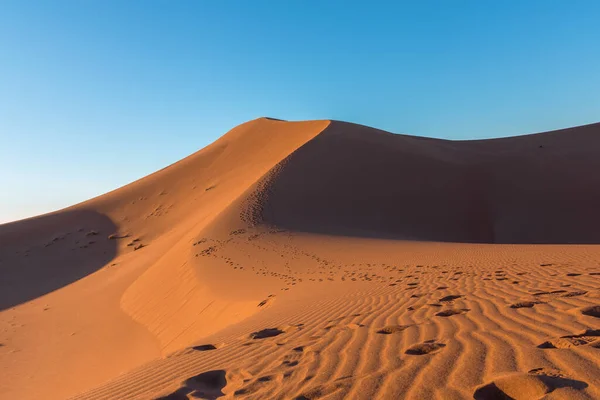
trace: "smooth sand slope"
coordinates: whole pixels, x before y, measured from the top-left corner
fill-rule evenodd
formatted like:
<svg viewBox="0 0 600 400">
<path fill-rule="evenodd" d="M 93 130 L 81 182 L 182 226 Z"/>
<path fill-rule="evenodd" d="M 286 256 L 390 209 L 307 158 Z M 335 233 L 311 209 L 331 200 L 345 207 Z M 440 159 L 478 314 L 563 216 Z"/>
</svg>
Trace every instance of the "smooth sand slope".
<svg viewBox="0 0 600 400">
<path fill-rule="evenodd" d="M 506 139 L 457 142 L 397 135 L 362 126 L 333 121 L 288 122 L 260 118 L 238 126 L 211 145 L 180 162 L 111 193 L 55 213 L 0 226 L 0 399 L 70 398 L 93 399 L 218 398 L 289 399 L 396 398 L 425 399 L 592 399 L 600 398 L 600 193 L 600 124 Z"/>
</svg>

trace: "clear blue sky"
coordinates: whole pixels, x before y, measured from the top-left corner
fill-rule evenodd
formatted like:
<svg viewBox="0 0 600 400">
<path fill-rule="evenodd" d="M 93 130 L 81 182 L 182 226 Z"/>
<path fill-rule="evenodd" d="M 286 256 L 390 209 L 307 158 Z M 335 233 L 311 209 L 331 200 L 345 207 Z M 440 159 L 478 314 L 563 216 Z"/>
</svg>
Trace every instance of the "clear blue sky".
<svg viewBox="0 0 600 400">
<path fill-rule="evenodd" d="M 0 3 L 0 223 L 61 208 L 121 186 L 165 166 L 207 145 L 232 127 L 254 117 L 269 116 L 285 119 L 341 119 L 400 133 L 457 139 L 507 136 L 554 129 L 600 121 L 600 1 L 506 0 L 374 2 L 288 0 L 250 1 L 141 1 L 51 1 L 5 0 Z"/>
</svg>

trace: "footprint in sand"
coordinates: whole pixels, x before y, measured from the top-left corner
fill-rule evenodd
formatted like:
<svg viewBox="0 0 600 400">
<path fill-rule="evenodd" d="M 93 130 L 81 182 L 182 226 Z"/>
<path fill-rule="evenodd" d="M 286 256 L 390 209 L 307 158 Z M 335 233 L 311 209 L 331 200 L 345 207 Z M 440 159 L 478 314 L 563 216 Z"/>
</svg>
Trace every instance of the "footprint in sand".
<svg viewBox="0 0 600 400">
<path fill-rule="evenodd" d="M 253 339 L 261 339 L 273 337 L 277 336 L 284 333 L 284 331 L 277 328 L 268 328 L 260 331 L 254 332 L 249 336 Z"/>
<path fill-rule="evenodd" d="M 600 318 L 600 305 L 593 305 L 595 306 L 590 306 L 582 308 L 581 311 L 582 314 L 588 316 L 597 317 L 595 318 Z"/>
<path fill-rule="evenodd" d="M 155 400 L 179 400 L 188 399 L 190 394 L 193 398 L 200 398 L 210 400 L 216 399 L 224 395 L 222 389 L 227 385 L 226 372 L 225 370 L 213 370 L 211 371 L 203 372 L 184 381 L 179 389 L 172 393 Z"/>
<path fill-rule="evenodd" d="M 275 301 L 275 295 L 269 295 L 266 299 L 260 302 L 257 306 L 258 307 L 264 307 L 270 305 L 271 305 L 271 303 Z"/>
<path fill-rule="evenodd" d="M 589 385 L 582 381 L 574 380 L 553 372 L 548 372 L 543 368 L 536 368 L 527 373 L 515 373 L 502 376 L 490 382 L 480 386 L 474 391 L 473 398 L 476 400 L 505 400 L 509 399 L 516 400 L 526 400 L 543 398 L 547 394 L 561 389 L 576 390 L 580 390 L 585 388 Z M 565 394 L 569 394 L 568 390 Z"/>
<path fill-rule="evenodd" d="M 446 346 L 445 344 L 436 342 L 432 340 L 422 343 L 416 344 L 409 347 L 405 352 L 405 354 L 412 355 L 423 355 L 435 353 L 439 351 Z"/>
<path fill-rule="evenodd" d="M 557 338 L 546 341 L 537 346 L 538 348 L 547 349 L 560 349 L 569 348 L 586 345 L 590 345 L 591 347 L 600 348 L 600 329 L 595 330 L 593 329 L 588 329 L 579 334 L 562 336 Z"/>
<path fill-rule="evenodd" d="M 465 296 L 461 295 L 449 295 L 444 297 L 443 297 L 438 300 L 439 303 L 453 303 L 455 299 L 456 300 L 461 298 Z"/>
<path fill-rule="evenodd" d="M 537 304 L 541 304 L 541 302 L 531 301 L 523 301 L 525 302 L 520 302 L 512 304 L 508 307 L 516 309 L 521 308 L 531 308 L 535 306 Z"/>
<path fill-rule="evenodd" d="M 388 325 L 376 331 L 376 333 L 381 334 L 383 334 L 387 335 L 401 332 L 405 330 L 411 326 L 412 325 Z"/>
<path fill-rule="evenodd" d="M 303 359 L 307 359 L 312 360 L 314 353 L 307 348 L 307 345 L 302 345 L 293 348 L 290 353 L 286 354 L 283 358 L 281 366 L 287 368 L 291 368 L 295 367 L 300 364 Z"/>
<path fill-rule="evenodd" d="M 471 310 L 469 309 L 449 309 L 437 313 L 435 314 L 436 316 L 445 317 L 449 317 L 455 315 L 463 314 Z"/>
<path fill-rule="evenodd" d="M 250 336 L 251 339 L 263 339 L 277 336 L 286 332 L 287 328 L 288 327 L 280 327 L 278 328 L 268 328 L 255 332 L 251 333 Z"/>
<path fill-rule="evenodd" d="M 204 345 L 200 345 L 192 347 L 193 350 L 200 351 L 209 351 L 218 349 L 224 346 L 221 344 L 217 345 L 209 344 L 202 344 Z"/>
</svg>

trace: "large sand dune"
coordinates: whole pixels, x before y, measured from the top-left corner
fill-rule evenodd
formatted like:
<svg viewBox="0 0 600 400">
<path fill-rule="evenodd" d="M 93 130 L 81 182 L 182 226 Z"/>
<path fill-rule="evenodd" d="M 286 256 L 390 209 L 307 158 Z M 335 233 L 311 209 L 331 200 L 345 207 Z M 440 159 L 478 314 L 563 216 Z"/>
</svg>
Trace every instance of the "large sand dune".
<svg viewBox="0 0 600 400">
<path fill-rule="evenodd" d="M 0 226 L 0 399 L 70 398 L 93 399 L 214 398 L 319 399 L 363 398 L 600 399 L 600 202 L 600 124 L 513 138 L 460 142 L 396 135 L 363 126 L 334 121 L 286 122 L 260 118 L 238 126 L 211 145 L 180 162 L 118 190 L 55 213 Z"/>
</svg>

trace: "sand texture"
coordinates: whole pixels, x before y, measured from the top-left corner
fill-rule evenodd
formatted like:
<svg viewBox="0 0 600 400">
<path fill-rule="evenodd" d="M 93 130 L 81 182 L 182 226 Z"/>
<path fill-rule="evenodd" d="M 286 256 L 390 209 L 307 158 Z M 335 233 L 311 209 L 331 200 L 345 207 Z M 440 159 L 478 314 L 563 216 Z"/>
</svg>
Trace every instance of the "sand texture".
<svg viewBox="0 0 600 400">
<path fill-rule="evenodd" d="M 510 138 L 473 141 L 451 141 L 397 135 L 364 126 L 336 121 L 288 122 L 262 118 L 238 126 L 207 147 L 173 165 L 119 189 L 64 210 L 0 226 L 0 399 L 515 399 L 600 399 L 600 124 Z"/>
</svg>

